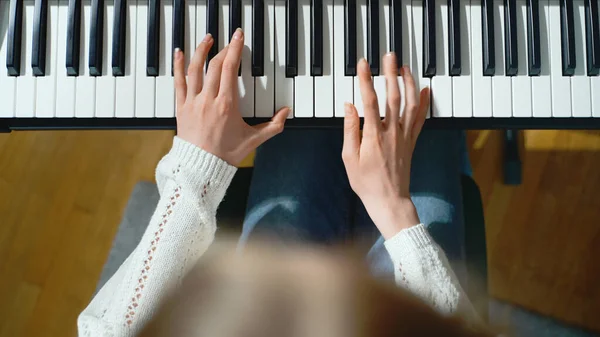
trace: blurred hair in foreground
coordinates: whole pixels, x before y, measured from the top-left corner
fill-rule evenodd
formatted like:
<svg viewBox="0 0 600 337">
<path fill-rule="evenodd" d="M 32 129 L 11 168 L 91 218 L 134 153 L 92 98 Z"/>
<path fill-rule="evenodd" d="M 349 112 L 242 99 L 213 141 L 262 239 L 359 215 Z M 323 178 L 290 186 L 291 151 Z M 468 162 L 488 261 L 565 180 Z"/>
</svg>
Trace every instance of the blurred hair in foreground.
<svg viewBox="0 0 600 337">
<path fill-rule="evenodd" d="M 339 337 L 444 336 L 493 336 L 485 328 L 472 322 L 466 322 L 459 317 L 444 317 L 415 297 L 388 281 L 377 280 L 372 278 L 363 261 L 347 250 L 327 250 L 320 248 L 295 246 L 283 248 L 266 241 L 261 243 L 256 242 L 245 247 L 242 252 L 236 252 L 235 245 L 230 243 L 217 243 L 201 258 L 200 262 L 165 300 L 150 322 L 145 326 L 139 337 L 176 337 L 191 336 L 214 337 Z"/>
</svg>

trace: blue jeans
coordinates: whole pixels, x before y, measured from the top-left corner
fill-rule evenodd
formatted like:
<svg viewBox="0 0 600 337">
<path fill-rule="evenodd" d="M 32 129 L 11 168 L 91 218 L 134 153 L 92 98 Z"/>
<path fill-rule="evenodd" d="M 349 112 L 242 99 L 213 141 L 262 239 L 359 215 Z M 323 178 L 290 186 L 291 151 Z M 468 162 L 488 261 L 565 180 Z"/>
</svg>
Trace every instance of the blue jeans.
<svg viewBox="0 0 600 337">
<path fill-rule="evenodd" d="M 386 278 L 393 277 L 393 266 L 382 239 L 360 200 L 351 189 L 341 157 L 343 134 L 341 129 L 292 130 L 286 130 L 257 149 L 250 191 L 240 244 L 256 236 L 268 236 L 283 244 L 287 242 L 307 242 L 321 244 L 334 244 L 359 238 L 371 241 L 372 246 L 367 255 L 367 260 L 374 275 Z M 458 277 L 464 282 L 465 273 L 464 260 L 464 230 L 460 173 L 471 174 L 464 133 L 460 131 L 424 130 L 419 137 L 413 157 L 410 188 L 411 196 L 421 221 L 435 240 L 446 252 Z"/>
</svg>

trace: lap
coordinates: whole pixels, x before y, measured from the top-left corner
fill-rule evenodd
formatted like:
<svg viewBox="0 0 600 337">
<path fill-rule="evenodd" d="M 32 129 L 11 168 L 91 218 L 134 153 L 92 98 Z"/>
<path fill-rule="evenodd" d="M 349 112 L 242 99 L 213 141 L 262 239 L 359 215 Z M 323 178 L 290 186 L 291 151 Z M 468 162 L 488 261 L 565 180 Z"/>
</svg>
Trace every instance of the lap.
<svg viewBox="0 0 600 337">
<path fill-rule="evenodd" d="M 242 237 L 242 242 L 257 234 L 266 234 L 285 240 L 324 243 L 332 243 L 346 240 L 355 232 L 375 238 L 372 234 L 377 232 L 360 201 L 351 190 L 341 158 L 341 152 L 343 137 L 341 129 L 321 130 L 287 130 L 261 146 L 257 151 L 251 187 Z M 419 138 L 413 157 L 411 172 L 411 196 L 421 220 L 427 227 L 432 236 L 446 252 L 451 260 L 460 260 L 463 256 L 463 233 L 462 196 L 460 184 L 460 175 L 464 167 L 464 139 L 460 131 L 424 130 Z M 381 240 L 373 246 L 368 258 L 376 273 L 391 273 L 391 262 Z"/>
<path fill-rule="evenodd" d="M 252 235 L 260 234 L 274 236 L 284 240 L 296 240 L 323 243 L 332 243 L 342 240 L 348 236 L 348 224 L 351 220 L 351 210 L 353 206 L 353 193 L 349 185 L 341 158 L 342 130 L 315 129 L 317 130 L 287 130 L 264 144 L 257 149 L 254 165 L 254 169 L 244 224 L 242 240 L 246 240 Z"/>
</svg>

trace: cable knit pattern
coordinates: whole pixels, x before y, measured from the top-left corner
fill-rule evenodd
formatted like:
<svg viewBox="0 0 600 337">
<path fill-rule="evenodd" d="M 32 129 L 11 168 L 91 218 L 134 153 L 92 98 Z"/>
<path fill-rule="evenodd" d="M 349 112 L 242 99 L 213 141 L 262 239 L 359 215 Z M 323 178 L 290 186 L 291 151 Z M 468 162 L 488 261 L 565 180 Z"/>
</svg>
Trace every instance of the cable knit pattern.
<svg viewBox="0 0 600 337">
<path fill-rule="evenodd" d="M 444 252 L 432 239 L 423 224 L 403 230 L 385 242 L 385 246 L 394 264 L 396 283 L 423 299 L 441 313 L 447 315 L 457 313 L 476 320 L 477 316 L 465 293 L 461 287 L 456 276 L 452 270 Z"/>
<path fill-rule="evenodd" d="M 217 157 L 175 136 L 172 150 L 159 162 L 156 172 L 156 179 L 160 194 L 160 200 L 140 243 L 79 316 L 78 323 L 79 336 L 104 336 L 108 337 L 135 336 L 151 317 L 165 294 L 180 283 L 184 275 L 191 269 L 213 241 L 216 228 L 216 211 L 237 169 Z M 402 231 L 385 243 L 394 263 L 396 282 L 422 298 L 443 313 L 451 313 L 468 309 L 470 304 L 455 277 L 443 252 L 432 240 L 423 226 L 419 225 L 410 229 Z"/>
</svg>

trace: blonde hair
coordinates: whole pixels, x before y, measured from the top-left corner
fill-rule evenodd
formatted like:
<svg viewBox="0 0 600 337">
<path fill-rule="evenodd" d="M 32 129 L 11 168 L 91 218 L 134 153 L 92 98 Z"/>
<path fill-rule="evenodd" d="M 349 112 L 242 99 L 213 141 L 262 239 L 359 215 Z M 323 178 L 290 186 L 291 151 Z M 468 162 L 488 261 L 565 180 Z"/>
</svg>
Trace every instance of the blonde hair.
<svg viewBox="0 0 600 337">
<path fill-rule="evenodd" d="M 213 248 L 167 298 L 139 336 L 146 337 L 177 337 L 190 336 L 223 337 L 323 337 L 454 336 L 491 336 L 484 329 L 464 321 L 459 317 L 444 317 L 415 297 L 391 283 L 373 279 L 363 263 L 346 252 L 300 247 L 274 249 L 268 244 L 248 246 L 240 255 L 227 245 Z"/>
</svg>

